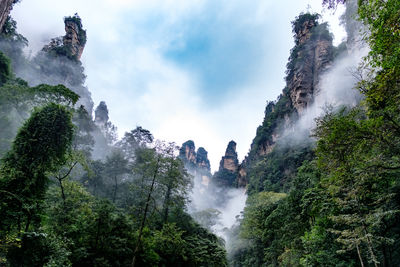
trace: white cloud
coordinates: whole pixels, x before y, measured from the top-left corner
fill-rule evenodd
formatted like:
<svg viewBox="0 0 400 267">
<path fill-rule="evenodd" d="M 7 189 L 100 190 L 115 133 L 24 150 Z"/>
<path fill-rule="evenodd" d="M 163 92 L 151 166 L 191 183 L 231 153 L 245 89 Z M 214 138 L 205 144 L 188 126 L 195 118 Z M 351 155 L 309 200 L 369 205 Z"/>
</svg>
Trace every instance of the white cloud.
<svg viewBox="0 0 400 267">
<path fill-rule="evenodd" d="M 262 121 L 266 100 L 274 100 L 283 88 L 284 71 L 289 51 L 293 44 L 290 21 L 310 4 L 317 11 L 321 10 L 321 0 L 291 1 L 256 1 L 222 0 L 218 2 L 211 0 L 89 0 L 85 1 L 77 0 L 62 1 L 58 0 L 24 0 L 14 8 L 12 15 L 18 22 L 19 31 L 30 40 L 30 49 L 37 51 L 51 38 L 65 34 L 62 17 L 78 12 L 88 33 L 88 41 L 82 60 L 88 76 L 87 83 L 96 104 L 101 100 L 106 101 L 110 111 L 110 118 L 119 129 L 121 134 L 140 125 L 149 130 L 158 138 L 179 143 L 193 138 L 197 147 L 202 146 L 208 151 L 213 170 L 217 169 L 228 142 L 233 139 L 238 143 L 238 151 L 241 158 L 245 156 L 255 135 L 256 128 Z M 209 5 L 219 3 L 223 9 L 218 12 L 218 16 L 224 17 L 224 21 L 242 21 L 243 28 L 249 25 L 260 25 L 260 27 L 249 27 L 258 31 L 249 36 L 262 36 L 262 44 L 270 54 L 255 59 L 258 66 L 258 71 L 253 80 L 237 88 L 223 88 L 228 92 L 217 108 L 210 108 L 207 100 L 198 93 L 201 89 L 196 73 L 174 63 L 163 57 L 162 48 L 173 40 L 176 46 L 183 34 L 182 29 L 190 29 L 191 25 L 186 24 L 190 18 L 207 14 Z M 145 16 L 150 16 L 161 19 L 148 26 Z M 149 27 L 155 35 L 150 35 L 143 26 Z M 224 31 L 235 30 L 229 26 L 220 28 Z M 246 51 L 234 51 L 241 54 Z"/>
</svg>

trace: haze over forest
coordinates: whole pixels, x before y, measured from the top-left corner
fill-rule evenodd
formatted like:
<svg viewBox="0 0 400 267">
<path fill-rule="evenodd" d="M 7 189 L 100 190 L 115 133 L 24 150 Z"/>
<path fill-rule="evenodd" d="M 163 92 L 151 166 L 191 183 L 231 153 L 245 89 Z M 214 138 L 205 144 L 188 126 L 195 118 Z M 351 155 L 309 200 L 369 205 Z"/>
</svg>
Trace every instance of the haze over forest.
<svg viewBox="0 0 400 267">
<path fill-rule="evenodd" d="M 107 0 L 97 1 L 94 6 L 91 1 L 61 1 L 39 0 L 21 2 L 13 8 L 12 15 L 18 22 L 18 31 L 29 39 L 29 46 L 26 50 L 35 53 L 53 38 L 64 34 L 62 17 L 77 13 L 83 18 L 85 28 L 88 32 L 88 40 L 81 60 L 85 68 L 87 86 L 97 90 L 91 90 L 94 102 L 106 101 L 110 118 L 117 127 L 119 136 L 139 125 L 149 130 L 161 139 L 181 143 L 191 138 L 209 150 L 212 170 L 217 170 L 220 158 L 230 140 L 238 142 L 238 151 L 240 160 L 247 154 L 256 129 L 263 117 L 265 102 L 274 100 L 283 88 L 285 67 L 293 41 L 290 22 L 301 12 L 317 12 L 323 14 L 322 20 L 329 21 L 335 37 L 334 44 L 339 44 L 345 37 L 345 32 L 339 21 L 344 7 L 332 10 L 322 7 L 319 0 L 286 1 L 259 1 L 252 3 L 245 1 L 114 1 Z"/>
<path fill-rule="evenodd" d="M 219 1 L 102 0 L 98 1 L 0 0 L 0 266 L 364 266 L 400 266 L 400 260 L 400 103 L 400 0 L 389 0 Z"/>
</svg>

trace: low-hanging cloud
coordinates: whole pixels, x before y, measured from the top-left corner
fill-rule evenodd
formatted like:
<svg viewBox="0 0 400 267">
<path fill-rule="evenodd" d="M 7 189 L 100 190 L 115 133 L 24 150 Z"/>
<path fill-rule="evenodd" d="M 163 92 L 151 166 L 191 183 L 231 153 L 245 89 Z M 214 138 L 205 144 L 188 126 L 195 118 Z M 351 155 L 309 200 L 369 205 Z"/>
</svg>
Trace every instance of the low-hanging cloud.
<svg viewBox="0 0 400 267">
<path fill-rule="evenodd" d="M 199 223 L 208 228 L 216 234 L 224 239 L 226 243 L 226 247 L 229 247 L 230 237 L 229 232 L 236 222 L 238 218 L 243 212 L 247 198 L 246 189 L 244 188 L 239 188 L 221 187 L 211 181 L 206 186 L 202 177 L 198 175 L 194 175 L 194 185 L 191 193 L 189 197 L 190 199 L 190 203 L 188 209 L 189 211 Z"/>
<path fill-rule="evenodd" d="M 312 104 L 302 113 L 297 121 L 282 133 L 284 140 L 282 143 L 302 143 L 305 141 L 310 141 L 310 136 L 311 132 L 316 126 L 316 119 L 324 115 L 330 109 L 342 106 L 353 107 L 359 103 L 362 97 L 356 86 L 362 76 L 362 69 L 359 68 L 364 58 L 368 53 L 369 47 L 360 41 L 356 49 L 352 49 L 344 53 L 335 60 L 330 68 L 325 73 L 320 76 L 320 81 Z"/>
</svg>

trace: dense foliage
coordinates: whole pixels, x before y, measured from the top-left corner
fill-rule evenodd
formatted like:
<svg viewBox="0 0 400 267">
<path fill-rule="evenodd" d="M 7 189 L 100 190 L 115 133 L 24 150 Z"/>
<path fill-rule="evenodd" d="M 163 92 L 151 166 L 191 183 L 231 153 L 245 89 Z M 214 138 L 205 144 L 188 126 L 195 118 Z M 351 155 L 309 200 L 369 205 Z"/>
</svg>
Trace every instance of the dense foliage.
<svg viewBox="0 0 400 267">
<path fill-rule="evenodd" d="M 227 261 L 223 241 L 197 223 L 185 212 L 192 180 L 177 157 L 176 145 L 156 141 L 148 130 L 139 127 L 129 132 L 116 143 L 115 128 L 105 115 L 104 120 L 93 120 L 91 113 L 91 100 L 78 107 L 80 97 L 76 92 L 84 92 L 83 82 L 85 77 L 80 61 L 42 50 L 31 62 L 23 57 L 22 50 L 10 50 L 12 45 L 0 47 L 12 60 L 0 52 L 0 155 L 0 266 L 227 266 Z M 26 40 L 21 37 L 18 41 L 15 22 L 9 20 L 3 30 L 2 41 L 11 43 Z M 21 61 L 29 72 L 28 78 L 33 78 L 38 85 L 32 86 L 12 72 L 11 66 L 21 67 Z M 82 27 L 79 16 L 64 18 L 78 23 Z M 65 86 L 74 86 L 72 91 Z M 41 83 L 48 81 L 54 85 Z"/>
<path fill-rule="evenodd" d="M 81 61 L 68 56 L 68 51 L 61 45 L 50 51 L 43 50 L 32 60 L 26 59 L 21 51 L 28 41 L 16 32 L 16 22 L 9 17 L 0 35 L 0 163 L 0 266 L 228 266 L 224 241 L 198 224 L 186 211 L 192 180 L 179 158 L 176 144 L 160 142 L 147 130 L 139 127 L 125 134 L 121 140 L 116 139 L 115 128 L 109 120 L 107 107 L 103 101 L 96 110 L 96 119 L 92 119 L 92 103 L 88 91 L 83 85 L 85 78 Z M 232 266 L 400 266 L 400 163 L 400 108 L 399 104 L 400 56 L 400 1 L 359 0 L 358 16 L 367 28 L 363 36 L 371 49 L 362 66 L 365 76 L 356 86 L 365 98 L 355 107 L 333 107 L 317 120 L 312 141 L 298 142 L 284 136 L 278 142 L 276 135 L 287 121 L 297 119 L 287 86 L 278 100 L 267 104 L 264 121 L 258 129 L 246 162 L 249 196 L 244 214 L 230 231 L 229 262 Z M 301 14 L 293 23 L 293 33 L 298 34 L 304 23 L 312 21 L 311 38 L 332 40 L 326 24 L 318 24 L 317 14 Z M 302 55 L 309 47 L 297 41 L 289 59 L 286 81 L 291 82 L 295 70 L 305 64 Z M 195 217 L 205 225 L 213 225 L 219 211 L 211 209 L 197 213 Z M 87 41 L 80 17 L 76 15 L 64 18 L 79 25 L 81 45 Z M 238 174 L 220 171 L 218 179 L 232 185 Z M 29 70 L 30 83 L 16 76 L 12 67 Z M 346 0 L 324 0 L 323 4 L 333 8 Z M 200 149 L 198 160 L 206 160 L 206 152 Z M 335 51 L 329 51 L 329 56 L 335 56 Z M 82 98 L 88 100 L 80 106 Z"/>
<path fill-rule="evenodd" d="M 319 118 L 313 134 L 317 141 L 312 157 L 301 158 L 295 156 L 298 150 L 290 151 L 284 158 L 280 157 L 276 148 L 253 167 L 250 177 L 250 195 L 241 225 L 235 234 L 239 237 L 232 247 L 231 264 L 235 266 L 398 266 L 400 262 L 400 228 L 399 185 L 400 167 L 398 163 L 400 138 L 399 101 L 398 97 L 399 85 L 399 19 L 400 2 L 395 0 L 381 1 L 359 1 L 358 16 L 367 28 L 364 37 L 371 50 L 362 67 L 368 75 L 358 83 L 357 87 L 366 99 L 353 108 L 341 107 L 332 108 Z M 300 160 L 301 167 L 291 174 L 291 182 L 285 181 L 287 195 L 278 195 L 282 188 L 267 186 L 279 177 L 287 177 L 273 170 L 288 162 L 290 156 Z M 346 1 L 324 1 L 330 8 Z M 268 114 L 278 112 L 272 109 Z"/>
</svg>

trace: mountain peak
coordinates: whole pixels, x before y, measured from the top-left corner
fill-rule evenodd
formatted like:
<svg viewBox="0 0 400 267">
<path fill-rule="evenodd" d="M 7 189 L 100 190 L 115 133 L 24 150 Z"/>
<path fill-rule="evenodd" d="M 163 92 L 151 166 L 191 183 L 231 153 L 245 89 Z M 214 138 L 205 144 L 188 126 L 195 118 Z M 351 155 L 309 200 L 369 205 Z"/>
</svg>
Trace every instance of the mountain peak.
<svg viewBox="0 0 400 267">
<path fill-rule="evenodd" d="M 58 55 L 63 55 L 73 59 L 80 60 L 82 54 L 85 47 L 87 37 L 86 32 L 83 28 L 82 24 L 81 19 L 76 13 L 74 16 L 64 17 L 65 31 L 65 35 L 61 37 L 53 38 L 49 44 L 43 47 L 42 51 L 49 52 L 53 52 Z"/>
</svg>

